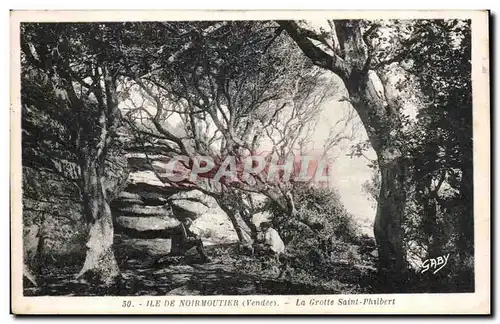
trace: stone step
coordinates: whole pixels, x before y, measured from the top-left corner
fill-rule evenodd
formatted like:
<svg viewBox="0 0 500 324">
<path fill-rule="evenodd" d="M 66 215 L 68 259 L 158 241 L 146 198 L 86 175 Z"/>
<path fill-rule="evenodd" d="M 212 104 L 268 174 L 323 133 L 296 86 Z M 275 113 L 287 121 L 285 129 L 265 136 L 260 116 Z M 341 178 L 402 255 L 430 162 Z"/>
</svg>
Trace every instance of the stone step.
<svg viewBox="0 0 500 324">
<path fill-rule="evenodd" d="M 171 238 L 178 230 L 176 232 L 176 227 L 180 224 L 177 220 L 170 218 L 148 217 L 140 217 L 120 216 L 115 218 L 114 223 L 114 229 L 116 234 L 124 235 L 125 237 L 139 239 L 144 239 Z"/>
<path fill-rule="evenodd" d="M 173 216 L 170 208 L 167 208 L 163 206 L 148 206 L 140 205 L 134 204 L 136 205 L 122 206 L 118 207 L 113 204 L 113 210 L 115 214 L 126 216 L 143 217 L 171 217 Z"/>
</svg>

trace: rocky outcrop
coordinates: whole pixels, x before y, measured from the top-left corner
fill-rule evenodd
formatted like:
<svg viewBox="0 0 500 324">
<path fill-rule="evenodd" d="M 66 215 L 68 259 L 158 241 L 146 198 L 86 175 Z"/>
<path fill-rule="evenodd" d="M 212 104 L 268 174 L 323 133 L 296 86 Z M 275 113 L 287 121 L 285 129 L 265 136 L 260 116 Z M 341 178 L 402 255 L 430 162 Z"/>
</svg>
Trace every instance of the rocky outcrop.
<svg viewBox="0 0 500 324">
<path fill-rule="evenodd" d="M 121 216 L 117 218 L 117 221 L 121 226 L 129 228 L 134 228 L 139 231 L 156 230 L 163 230 L 179 226 L 180 222 L 174 218 L 168 217 L 137 217 Z"/>
<path fill-rule="evenodd" d="M 205 195 L 201 192 L 197 190 L 190 191 L 184 192 L 179 192 L 171 196 L 168 200 L 173 213 L 178 219 L 183 220 L 186 218 L 190 218 L 191 220 L 195 220 L 208 212 L 210 207 L 216 207 L 214 202 L 209 197 Z"/>
<path fill-rule="evenodd" d="M 182 190 L 166 185 L 158 180 L 147 159 L 139 153 L 129 155 L 128 161 L 131 171 L 125 189 L 110 203 L 114 217 L 115 233 L 133 239 L 169 239 L 176 234 L 175 228 L 186 218 L 193 220 L 191 230 L 205 240 L 212 240 L 216 242 L 236 241 L 237 237 L 226 214 L 220 209 L 214 199 L 196 190 Z M 149 156 L 156 170 L 161 172 L 161 167 L 164 162 L 161 157 Z"/>
</svg>

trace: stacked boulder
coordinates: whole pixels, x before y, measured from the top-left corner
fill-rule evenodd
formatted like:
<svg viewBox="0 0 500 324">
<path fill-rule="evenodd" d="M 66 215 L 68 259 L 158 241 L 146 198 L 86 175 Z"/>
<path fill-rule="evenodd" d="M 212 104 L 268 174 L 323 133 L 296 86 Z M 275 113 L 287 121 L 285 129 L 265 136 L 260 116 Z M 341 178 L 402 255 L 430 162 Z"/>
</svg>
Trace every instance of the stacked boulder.
<svg viewBox="0 0 500 324">
<path fill-rule="evenodd" d="M 139 153 L 128 157 L 129 167 L 131 171 L 125 189 L 110 203 L 114 215 L 115 233 L 120 236 L 129 239 L 149 240 L 158 239 L 168 240 L 163 244 L 169 248 L 173 248 L 172 244 L 179 232 L 180 223 L 187 218 L 194 222 L 190 229 L 205 240 L 216 234 L 228 241 L 236 240 L 236 236 L 230 222 L 224 212 L 219 208 L 214 199 L 196 190 L 187 191 L 167 185 L 159 181 L 145 157 L 141 157 Z M 153 167 L 158 170 L 164 164 L 150 156 L 147 158 L 153 161 Z"/>
</svg>

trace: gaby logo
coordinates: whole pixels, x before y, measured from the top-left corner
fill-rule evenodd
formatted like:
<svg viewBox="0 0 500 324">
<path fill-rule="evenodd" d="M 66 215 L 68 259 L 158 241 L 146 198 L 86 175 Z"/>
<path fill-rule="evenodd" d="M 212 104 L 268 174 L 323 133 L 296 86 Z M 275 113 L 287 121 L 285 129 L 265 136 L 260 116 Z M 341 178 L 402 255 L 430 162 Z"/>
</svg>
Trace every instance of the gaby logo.
<svg viewBox="0 0 500 324">
<path fill-rule="evenodd" d="M 433 273 L 434 274 L 435 274 L 439 271 L 445 266 L 446 266 L 450 254 L 448 252 L 448 254 L 434 258 L 428 259 L 424 261 L 422 267 L 422 272 L 420 273 L 424 273 L 430 270 L 431 270 L 435 269 Z"/>
</svg>

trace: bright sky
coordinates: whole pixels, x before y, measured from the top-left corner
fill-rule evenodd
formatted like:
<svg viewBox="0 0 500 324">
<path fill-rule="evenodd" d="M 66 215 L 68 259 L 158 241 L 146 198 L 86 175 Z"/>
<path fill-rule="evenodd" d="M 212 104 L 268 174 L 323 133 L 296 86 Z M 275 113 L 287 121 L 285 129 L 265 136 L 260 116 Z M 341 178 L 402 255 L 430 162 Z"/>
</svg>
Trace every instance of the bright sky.
<svg viewBox="0 0 500 324">
<path fill-rule="evenodd" d="M 312 137 L 315 144 L 315 149 L 320 149 L 328 135 L 332 126 L 344 119 L 351 113 L 354 117 L 349 123 L 359 125 L 356 129 L 356 138 L 351 141 L 344 141 L 335 149 L 334 154 L 336 157 L 331 167 L 331 185 L 337 189 L 346 208 L 356 219 L 369 226 L 362 231 L 372 236 L 371 224 L 374 222 L 375 214 L 374 201 L 370 200 L 368 194 L 362 190 L 362 185 L 372 178 L 373 170 L 367 166 L 370 164 L 369 159 L 376 159 L 376 153 L 372 150 L 365 152 L 365 157 L 351 157 L 346 155 L 350 152 L 350 146 L 368 139 L 364 128 L 360 125 L 361 121 L 348 102 L 339 102 L 337 98 L 333 98 L 322 105 L 320 117 L 315 132 Z M 331 30 L 326 20 L 307 21 L 309 28 L 318 31 L 321 27 L 325 30 Z"/>
<path fill-rule="evenodd" d="M 363 191 L 363 184 L 371 179 L 374 171 L 368 167 L 370 160 L 376 159 L 376 153 L 372 150 L 365 152 L 365 156 L 359 157 L 352 157 L 348 156 L 351 146 L 367 140 L 366 132 L 362 126 L 359 118 L 349 103 L 344 101 L 339 101 L 341 94 L 323 103 L 320 110 L 320 115 L 314 133 L 311 138 L 313 143 L 314 151 L 322 153 L 324 150 L 324 143 L 328 136 L 332 127 L 336 125 L 337 122 L 345 120 L 348 116 L 353 116 L 346 128 L 350 134 L 352 125 L 357 125 L 354 139 L 344 141 L 338 146 L 334 150 L 331 155 L 335 157 L 330 169 L 330 184 L 337 189 L 346 208 L 358 221 L 364 225 L 362 232 L 373 236 L 371 226 L 375 217 L 375 202 L 371 200 L 368 194 Z M 311 28 L 317 30 L 321 27 L 326 30 L 330 30 L 327 21 L 322 20 L 320 21 L 310 21 L 307 25 Z M 394 75 L 390 75 L 391 83 L 396 83 L 402 76 L 397 71 Z M 414 116 L 416 112 L 412 107 L 404 107 L 407 114 Z M 336 126 L 339 131 L 343 128 L 344 122 Z M 379 81 L 374 79 L 374 85 L 377 89 Z M 332 73 L 332 81 L 336 81 Z"/>
<path fill-rule="evenodd" d="M 365 153 L 366 157 L 351 157 L 346 155 L 350 152 L 350 146 L 368 139 L 365 131 L 362 126 L 357 127 L 356 138 L 352 141 L 344 141 L 334 150 L 335 159 L 331 167 L 331 185 L 339 191 L 343 202 L 348 211 L 358 220 L 363 223 L 371 225 L 375 217 L 374 203 L 362 189 L 362 184 L 372 178 L 372 169 L 368 168 L 369 160 L 366 158 L 373 159 L 377 158 L 375 152 L 371 149 Z M 338 102 L 336 98 L 324 103 L 321 109 L 321 114 L 315 132 L 312 137 L 318 149 L 322 146 L 331 128 L 337 121 L 342 120 L 350 113 L 352 113 L 352 107 L 347 102 Z M 354 117 L 349 123 L 359 124 L 361 122 L 355 112 Z M 367 234 L 373 235 L 370 229 Z"/>
<path fill-rule="evenodd" d="M 370 181 L 374 171 L 368 167 L 370 163 L 369 159 L 374 160 L 376 156 L 375 152 L 371 149 L 365 153 L 365 157 L 351 157 L 346 155 L 350 152 L 350 146 L 363 141 L 367 140 L 366 130 L 359 124 L 362 122 L 354 111 L 354 119 L 350 122 L 360 125 L 357 129 L 356 135 L 356 139 L 344 143 L 337 148 L 335 156 L 337 156 L 332 166 L 331 179 L 331 185 L 338 189 L 344 204 L 347 209 L 355 218 L 368 227 L 362 230 L 367 234 L 374 236 L 370 226 L 374 220 L 376 211 L 375 209 L 376 203 L 369 198 L 368 194 L 363 191 L 362 186 L 366 181 Z M 353 108 L 347 102 L 339 102 L 337 97 L 323 104 L 321 111 L 321 115 L 313 138 L 316 143 L 320 147 L 328 135 L 330 128 L 338 121 L 346 117 L 349 113 L 353 113 Z M 328 31 L 330 28 L 326 20 L 315 20 L 306 22 L 307 28 L 317 31 L 321 28 Z M 409 116 L 410 118 L 415 119 L 417 110 L 414 104 L 407 98 L 406 103 L 402 108 L 403 113 Z M 387 76 L 388 86 L 394 88 L 396 83 L 404 78 L 404 75 L 395 70 Z M 379 78 L 375 76 L 372 80 L 374 86 L 382 92 L 381 84 Z M 389 33 L 389 30 L 382 28 L 382 32 Z"/>
<path fill-rule="evenodd" d="M 354 139 L 342 142 L 333 149 L 332 154 L 335 158 L 330 170 L 330 184 L 337 189 L 346 208 L 355 218 L 366 226 L 363 230 L 364 233 L 372 235 L 371 226 L 375 216 L 374 202 L 369 197 L 362 189 L 363 183 L 370 180 L 372 176 L 372 169 L 368 168 L 369 159 L 375 159 L 376 155 L 372 150 L 365 152 L 365 157 L 350 157 L 346 155 L 350 152 L 350 146 L 366 140 L 367 136 L 359 118 L 349 103 L 338 101 L 339 97 L 335 97 L 323 103 L 320 109 L 320 115 L 314 132 L 311 137 L 313 149 L 317 152 L 322 153 L 324 149 L 324 143 L 327 138 L 331 128 L 339 121 L 343 122 L 336 127 L 339 131 L 344 128 L 344 120 L 350 115 L 353 117 L 345 128 L 350 131 L 352 124 L 357 125 Z M 149 179 L 152 175 L 145 175 Z M 133 96 L 139 95 L 134 92 Z"/>
</svg>

